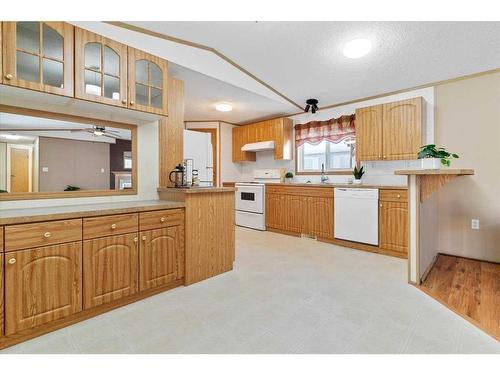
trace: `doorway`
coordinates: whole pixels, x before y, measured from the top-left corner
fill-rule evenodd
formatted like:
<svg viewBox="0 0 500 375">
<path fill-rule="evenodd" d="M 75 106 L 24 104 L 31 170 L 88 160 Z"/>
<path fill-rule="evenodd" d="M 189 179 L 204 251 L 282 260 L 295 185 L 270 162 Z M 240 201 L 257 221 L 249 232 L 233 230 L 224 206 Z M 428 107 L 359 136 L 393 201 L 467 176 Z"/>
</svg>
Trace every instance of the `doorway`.
<svg viewBox="0 0 500 375">
<path fill-rule="evenodd" d="M 7 188 L 9 193 L 13 193 L 32 192 L 33 160 L 33 148 L 29 145 L 24 145 L 8 144 L 7 149 Z"/>
<path fill-rule="evenodd" d="M 186 130 L 201 132 L 205 133 L 209 133 L 211 136 L 212 151 L 213 159 L 212 157 L 213 163 L 213 171 L 212 169 L 213 176 L 212 180 L 213 182 L 213 186 L 218 186 L 219 182 L 217 176 L 218 178 L 218 168 L 217 148 L 218 140 L 218 129 L 216 128 L 189 128 Z"/>
</svg>

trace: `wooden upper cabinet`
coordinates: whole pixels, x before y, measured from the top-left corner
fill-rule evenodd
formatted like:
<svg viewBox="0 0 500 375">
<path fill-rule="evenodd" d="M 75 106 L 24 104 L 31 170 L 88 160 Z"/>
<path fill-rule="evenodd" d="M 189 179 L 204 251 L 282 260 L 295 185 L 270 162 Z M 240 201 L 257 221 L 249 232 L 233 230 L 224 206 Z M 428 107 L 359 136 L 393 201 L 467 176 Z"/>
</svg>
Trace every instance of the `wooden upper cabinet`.
<svg viewBox="0 0 500 375">
<path fill-rule="evenodd" d="M 252 136 L 250 133 L 249 128 L 245 126 L 235 127 L 232 130 L 232 150 L 233 162 L 250 161 L 256 161 L 256 156 L 255 152 L 246 152 L 241 150 L 242 146 L 248 143 L 251 143 L 250 140 Z"/>
<path fill-rule="evenodd" d="M 73 58 L 74 54 L 74 27 L 68 23 L 60 22 L 3 22 L 3 57 L 3 83 L 9 85 L 66 96 L 74 96 L 73 88 L 74 72 Z"/>
<path fill-rule="evenodd" d="M 248 143 L 254 143 L 266 141 L 274 141 L 275 145 L 274 156 L 275 160 L 292 160 L 293 150 L 293 142 L 292 138 L 293 120 L 286 118 L 278 118 L 280 119 L 268 120 L 233 128 L 233 162 L 246 161 L 255 161 L 256 157 L 255 152 L 245 152 L 241 151 L 241 147 Z"/>
<path fill-rule="evenodd" d="M 22 330 L 38 326 L 73 314 L 82 310 L 82 253 L 81 241 L 65 244 L 18 251 L 6 254 L 5 277 L 5 334 L 10 335 Z"/>
<path fill-rule="evenodd" d="M 129 108 L 162 115 L 168 115 L 167 100 L 168 62 L 158 57 L 136 49 L 128 47 L 128 97 L 129 101 L 128 106 Z"/>
<path fill-rule="evenodd" d="M 356 159 L 359 161 L 378 160 L 382 160 L 383 148 L 383 104 L 374 106 L 356 109 L 356 118 L 355 122 L 356 130 Z"/>
<path fill-rule="evenodd" d="M 140 233 L 140 239 L 139 262 L 140 266 L 139 277 L 139 289 L 142 291 L 161 286 L 182 278 L 184 275 L 184 239 L 183 226 L 180 222 L 179 224 L 167 228 L 144 231 Z"/>
<path fill-rule="evenodd" d="M 102 103 L 124 107 L 128 107 L 127 92 L 127 46 L 102 36 L 80 28 L 75 28 L 75 97 Z"/>
<path fill-rule="evenodd" d="M 3 32 L 3 22 L 0 21 L 0 84 L 3 83 L 3 40 L 2 36 Z"/>
<path fill-rule="evenodd" d="M 419 97 L 411 99 L 356 109 L 356 158 L 358 161 L 381 160 L 407 160 L 416 159 L 418 151 L 422 144 L 422 98 Z"/>
<path fill-rule="evenodd" d="M 138 242 L 137 233 L 128 234 L 94 239 L 84 241 L 83 248 L 84 289 L 83 302 L 84 309 L 88 309 L 94 307 L 137 293 L 138 289 Z"/>
<path fill-rule="evenodd" d="M 422 97 L 385 104 L 383 106 L 383 158 L 386 160 L 401 160 L 416 159 L 419 149 L 422 145 Z"/>
</svg>

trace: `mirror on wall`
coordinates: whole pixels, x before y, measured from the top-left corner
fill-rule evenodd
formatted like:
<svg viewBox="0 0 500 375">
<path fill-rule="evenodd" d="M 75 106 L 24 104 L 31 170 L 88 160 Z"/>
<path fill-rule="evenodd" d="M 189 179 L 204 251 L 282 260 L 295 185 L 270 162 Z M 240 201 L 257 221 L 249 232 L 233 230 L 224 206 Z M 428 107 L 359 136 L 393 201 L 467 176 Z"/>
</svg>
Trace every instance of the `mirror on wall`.
<svg viewBox="0 0 500 375">
<path fill-rule="evenodd" d="M 79 122 L 20 114 L 0 111 L 0 195 L 10 196 L 26 193 L 57 193 L 72 191 L 82 192 L 101 191 L 129 192 L 134 189 L 133 165 L 133 143 L 134 129 L 126 124 L 122 127 L 117 124 L 110 126 L 100 121 L 95 125 L 91 121 Z"/>
</svg>

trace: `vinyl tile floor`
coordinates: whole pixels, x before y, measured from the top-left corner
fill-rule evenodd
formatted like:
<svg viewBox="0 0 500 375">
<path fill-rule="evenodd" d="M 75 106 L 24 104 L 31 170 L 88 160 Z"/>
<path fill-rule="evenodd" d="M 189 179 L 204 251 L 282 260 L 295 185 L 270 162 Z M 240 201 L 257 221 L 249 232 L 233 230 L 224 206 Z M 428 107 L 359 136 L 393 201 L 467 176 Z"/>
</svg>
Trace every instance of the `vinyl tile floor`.
<svg viewBox="0 0 500 375">
<path fill-rule="evenodd" d="M 187 287 L 180 287 L 6 349 L 0 353 L 86 353 L 91 354 L 122 353 L 500 353 L 500 343 L 411 285 L 407 284 L 406 260 L 344 248 L 329 244 L 267 232 L 236 228 L 236 261 L 233 271 Z"/>
</svg>

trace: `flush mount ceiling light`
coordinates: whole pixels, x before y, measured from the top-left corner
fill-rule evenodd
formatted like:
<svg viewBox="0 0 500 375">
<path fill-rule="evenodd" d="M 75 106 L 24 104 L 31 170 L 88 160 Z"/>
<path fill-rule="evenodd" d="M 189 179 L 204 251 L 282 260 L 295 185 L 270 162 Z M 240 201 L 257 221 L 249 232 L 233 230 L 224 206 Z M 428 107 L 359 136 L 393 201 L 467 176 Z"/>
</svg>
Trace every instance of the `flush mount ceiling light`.
<svg viewBox="0 0 500 375">
<path fill-rule="evenodd" d="M 226 112 L 232 111 L 233 108 L 231 104 L 227 103 L 217 103 L 215 107 L 217 111 Z"/>
<path fill-rule="evenodd" d="M 311 109 L 311 111 L 314 115 L 318 109 L 317 103 L 318 105 L 318 100 L 313 98 L 306 100 L 306 105 L 304 109 L 305 112 L 309 112 L 309 109 Z"/>
<path fill-rule="evenodd" d="M 348 42 L 344 45 L 343 52 L 344 56 L 353 59 L 359 58 L 364 56 L 370 52 L 372 48 L 372 42 L 367 39 L 355 39 Z"/>
</svg>

